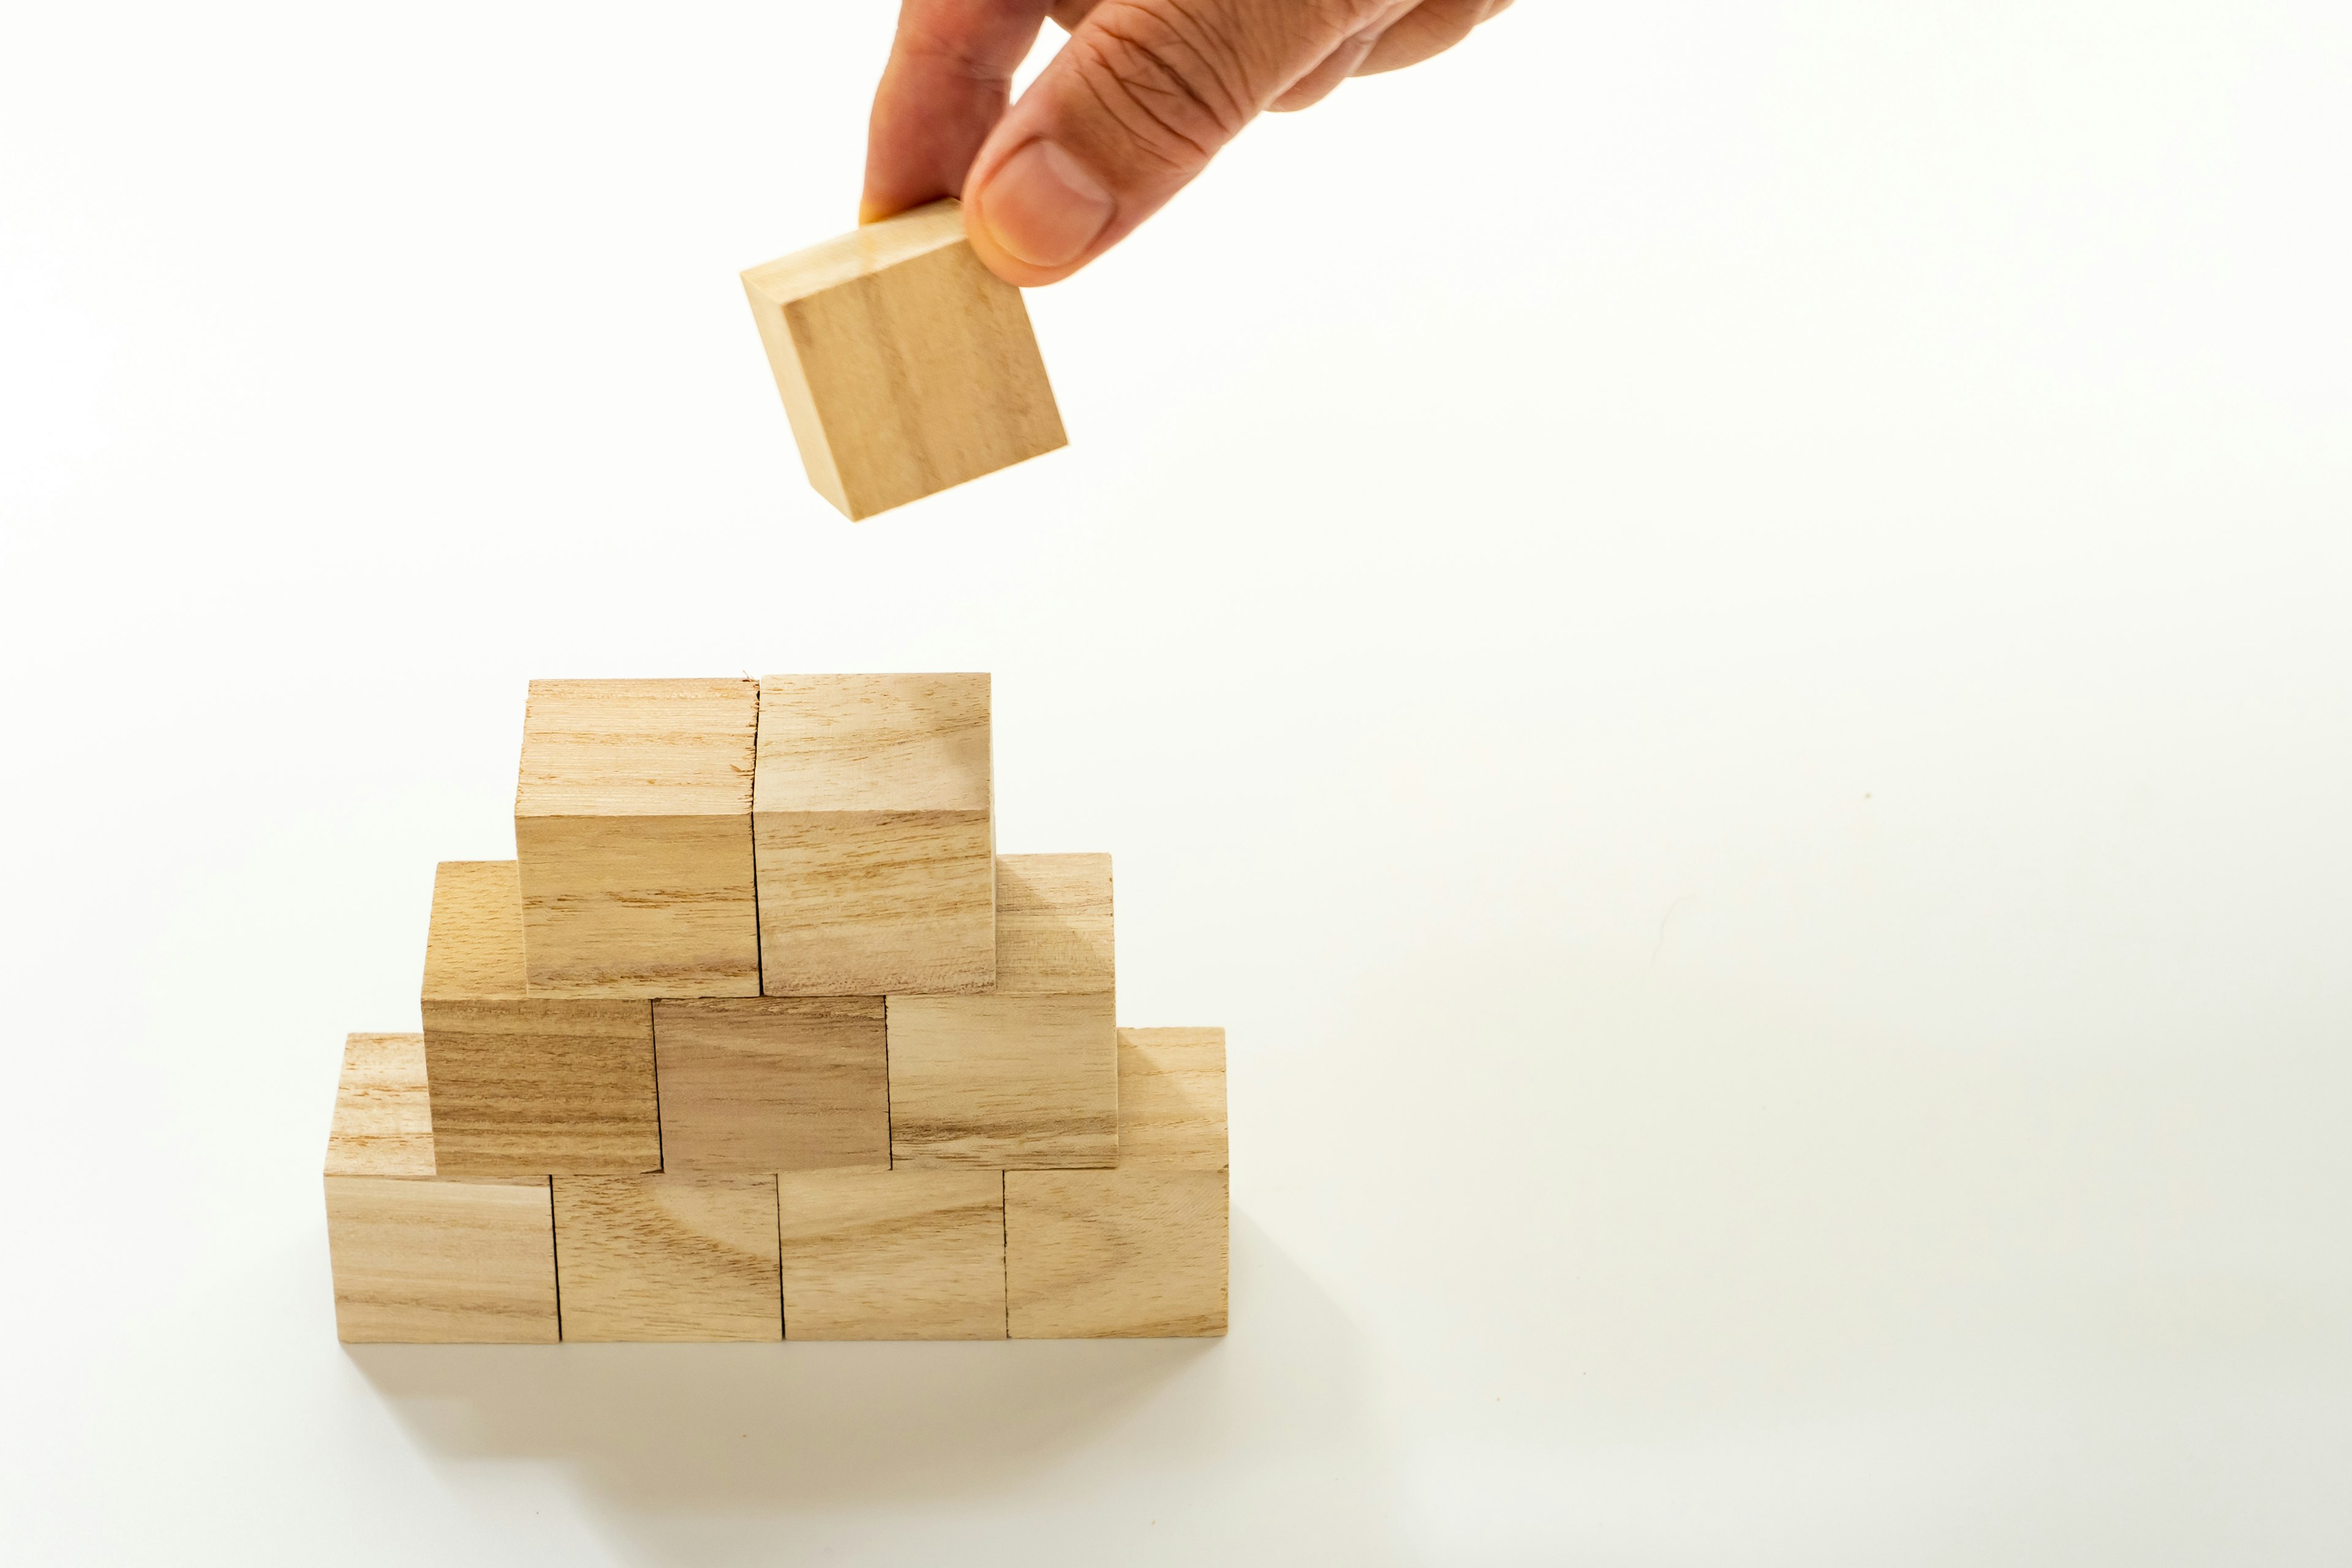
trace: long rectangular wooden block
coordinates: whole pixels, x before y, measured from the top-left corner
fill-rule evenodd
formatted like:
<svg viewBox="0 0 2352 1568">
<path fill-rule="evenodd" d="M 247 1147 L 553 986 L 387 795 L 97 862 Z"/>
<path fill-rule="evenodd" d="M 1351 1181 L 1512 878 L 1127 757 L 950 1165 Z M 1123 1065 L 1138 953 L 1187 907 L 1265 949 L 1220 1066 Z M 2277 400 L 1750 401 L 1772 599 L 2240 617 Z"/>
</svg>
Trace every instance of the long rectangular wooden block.
<svg viewBox="0 0 2352 1568">
<path fill-rule="evenodd" d="M 812 486 L 846 516 L 860 519 L 1066 445 L 1066 436 L 1019 291 L 989 273 L 964 238 L 961 205 L 950 198 L 744 271 L 742 280 Z"/>
<path fill-rule="evenodd" d="M 1008 1331 L 1013 1338 L 1215 1336 L 1227 1331 L 1229 1195 L 1223 1032 L 1220 1029 L 1150 1029 L 1119 1031 L 1120 1164 L 1117 1170 L 1010 1171 L 1005 1173 Z"/>
<path fill-rule="evenodd" d="M 650 1001 L 533 997 L 526 993 L 520 879 L 515 862 L 446 862 L 437 868 L 422 1001 L 432 1121 L 440 1171 L 445 1174 L 504 1176 L 651 1172 L 661 1164 Z"/>
<path fill-rule="evenodd" d="M 638 1177 L 555 1177 L 553 1184 L 555 1244 L 565 1339 L 572 1341 L 779 1341 L 782 1336 L 774 1178 L 685 1178 L 667 1174 Z"/>
<path fill-rule="evenodd" d="M 534 680 L 530 687 L 515 811 L 522 891 L 528 986 L 532 994 L 615 997 L 758 995 L 761 987 L 751 813 L 759 686 L 749 679 Z"/>
<path fill-rule="evenodd" d="M 675 1173 L 752 1173 L 833 1168 L 889 1168 L 889 1121 L 884 998 L 752 998 L 656 1002 L 653 1005 L 665 1172 Z"/>
<path fill-rule="evenodd" d="M 443 1180 L 437 1173 L 427 1094 L 424 1042 L 419 1035 L 357 1034 L 348 1037 L 323 1173 L 339 1336 L 349 1342 L 555 1342 L 559 1334 L 549 1183 L 542 1177 L 519 1183 Z"/>
<path fill-rule="evenodd" d="M 996 909 L 989 677 L 985 674 L 773 675 L 761 680 L 753 818 L 765 994 L 785 996 L 975 992 L 997 984 Z"/>
<path fill-rule="evenodd" d="M 899 1166 L 1068 1168 L 1110 1166 L 1118 1155 L 1118 1076 L 1111 930 L 1112 869 L 1108 855 L 1003 856 L 998 862 L 999 912 L 996 991 L 979 995 L 888 997 L 888 1033 L 893 1157 Z"/>
<path fill-rule="evenodd" d="M 1003 1176 L 991 1171 L 793 1172 L 778 1178 L 785 1337 L 791 1340 L 894 1339 L 1000 1339 L 1006 1336 Z"/>
</svg>

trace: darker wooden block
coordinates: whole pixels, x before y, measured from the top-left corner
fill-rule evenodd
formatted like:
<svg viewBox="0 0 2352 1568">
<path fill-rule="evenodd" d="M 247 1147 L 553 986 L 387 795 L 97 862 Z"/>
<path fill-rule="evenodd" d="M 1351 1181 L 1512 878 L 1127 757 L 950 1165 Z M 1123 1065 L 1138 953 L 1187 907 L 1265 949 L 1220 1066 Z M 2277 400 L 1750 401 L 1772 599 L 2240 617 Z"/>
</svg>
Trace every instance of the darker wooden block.
<svg viewBox="0 0 2352 1568">
<path fill-rule="evenodd" d="M 646 1000 L 533 997 L 525 993 L 520 885 L 514 862 L 447 862 L 437 869 L 422 1005 L 433 1129 L 442 1173 L 491 1176 L 643 1173 L 661 1166 L 650 1005 Z"/>
<path fill-rule="evenodd" d="M 753 1173 L 835 1168 L 889 1168 L 889 1120 L 884 1000 L 876 998 L 761 998 L 658 1001 L 653 1005 L 665 1171 L 674 1173 Z"/>
</svg>

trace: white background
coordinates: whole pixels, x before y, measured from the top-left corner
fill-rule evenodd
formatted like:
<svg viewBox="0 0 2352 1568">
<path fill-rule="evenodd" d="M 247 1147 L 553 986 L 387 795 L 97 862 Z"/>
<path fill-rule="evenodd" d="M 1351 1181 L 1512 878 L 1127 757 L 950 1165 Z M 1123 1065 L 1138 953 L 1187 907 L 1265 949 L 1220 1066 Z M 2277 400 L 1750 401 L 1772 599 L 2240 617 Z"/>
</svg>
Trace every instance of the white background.
<svg viewBox="0 0 2352 1568">
<path fill-rule="evenodd" d="M 2352 14 L 2340 5 L 1580 5 L 1528 0 L 1453 56 L 1258 128 L 1129 246 L 1030 304 L 1073 439 L 1068 451 L 853 528 L 805 488 L 735 273 L 848 226 L 887 5 L 14 5 L 0 26 L 0 519 L 7 1194 L 0 1207 L 0 1532 L 18 1563 L 2341 1564 L 2352 1534 Z M 335 1342 L 318 1172 L 343 1032 L 412 1027 L 433 862 L 505 856 L 525 679 L 843 668 L 992 670 L 1002 846 L 1117 854 L 1123 1022 L 1229 1026 L 1234 1205 L 1232 1337 L 1202 1343 L 355 1350 Z"/>
</svg>

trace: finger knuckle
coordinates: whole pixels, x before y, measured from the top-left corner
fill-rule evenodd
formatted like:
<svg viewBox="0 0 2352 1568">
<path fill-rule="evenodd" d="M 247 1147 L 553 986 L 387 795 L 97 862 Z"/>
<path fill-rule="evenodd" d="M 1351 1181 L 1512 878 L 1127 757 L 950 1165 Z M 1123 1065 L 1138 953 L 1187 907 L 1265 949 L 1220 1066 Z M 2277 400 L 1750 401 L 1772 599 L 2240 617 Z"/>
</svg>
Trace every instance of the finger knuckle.
<svg viewBox="0 0 2352 1568">
<path fill-rule="evenodd" d="M 1145 157 L 1171 170 L 1194 171 L 1241 129 L 1261 105 L 1261 91 L 1242 46 L 1185 5 L 1162 3 L 1149 6 L 1128 0 L 1102 0 L 1081 36 L 1073 37 L 1080 79 Z"/>
</svg>

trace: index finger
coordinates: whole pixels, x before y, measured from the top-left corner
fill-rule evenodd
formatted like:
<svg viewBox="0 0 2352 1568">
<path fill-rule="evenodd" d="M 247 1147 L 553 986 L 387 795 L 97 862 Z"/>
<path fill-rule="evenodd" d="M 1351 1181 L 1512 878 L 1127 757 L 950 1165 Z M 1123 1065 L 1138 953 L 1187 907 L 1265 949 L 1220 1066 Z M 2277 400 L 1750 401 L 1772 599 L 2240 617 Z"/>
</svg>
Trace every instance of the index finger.
<svg viewBox="0 0 2352 1568">
<path fill-rule="evenodd" d="M 872 222 L 942 196 L 960 195 L 973 157 L 1007 107 L 1013 74 L 1033 47 L 1051 0 L 904 0 L 889 58 L 873 104 L 860 222 Z"/>
</svg>

